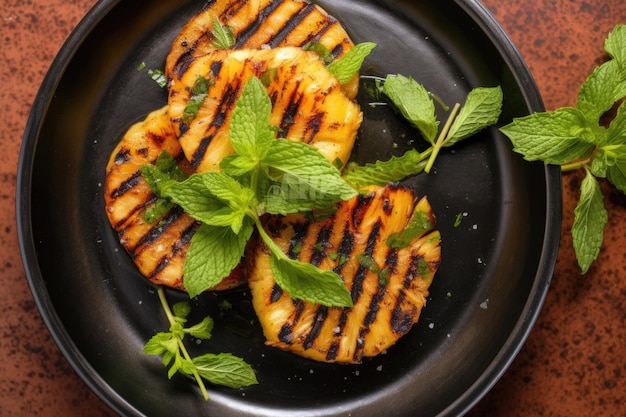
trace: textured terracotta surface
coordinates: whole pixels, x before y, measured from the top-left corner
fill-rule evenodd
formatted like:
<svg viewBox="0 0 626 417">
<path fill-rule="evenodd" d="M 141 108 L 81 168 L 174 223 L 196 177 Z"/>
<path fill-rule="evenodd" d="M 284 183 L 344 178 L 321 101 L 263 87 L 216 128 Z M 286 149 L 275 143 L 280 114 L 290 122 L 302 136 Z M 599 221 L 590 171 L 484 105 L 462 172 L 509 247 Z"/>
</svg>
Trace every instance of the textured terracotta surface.
<svg viewBox="0 0 626 417">
<path fill-rule="evenodd" d="M 606 187 L 605 202 L 609 211 L 609 223 L 600 257 L 587 275 L 581 277 L 575 260 L 570 230 L 581 174 L 564 175 L 564 217 L 560 250 L 552 285 L 537 323 L 517 358 L 495 386 L 471 412 L 470 416 L 624 416 L 626 402 L 626 249 L 626 197 Z M 0 90 L 0 205 L 0 278 L 0 358 L 0 416 L 110 416 L 115 415 L 75 374 L 53 342 L 38 313 L 29 290 L 20 260 L 15 221 L 16 168 L 22 134 L 30 107 L 45 72 L 68 34 L 95 0 L 0 0 L 0 72 L 2 83 Z M 524 2 L 509 0 L 484 0 L 483 4 L 490 10 L 512 38 L 534 74 L 548 109 L 574 104 L 578 87 L 590 71 L 605 58 L 602 47 L 606 34 L 615 24 L 626 23 L 626 8 L 621 0 L 529 0 Z"/>
</svg>

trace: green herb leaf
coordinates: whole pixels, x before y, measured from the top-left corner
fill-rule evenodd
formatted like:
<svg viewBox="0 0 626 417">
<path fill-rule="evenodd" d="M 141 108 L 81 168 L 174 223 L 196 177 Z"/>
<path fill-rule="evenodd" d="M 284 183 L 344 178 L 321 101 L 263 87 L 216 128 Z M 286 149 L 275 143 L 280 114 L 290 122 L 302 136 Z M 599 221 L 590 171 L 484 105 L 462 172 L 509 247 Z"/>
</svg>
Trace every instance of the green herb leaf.
<svg viewBox="0 0 626 417">
<path fill-rule="evenodd" d="M 230 227 L 219 227 L 202 224 L 192 238 L 185 261 L 183 278 L 185 287 L 191 298 L 206 290 L 215 286 L 237 266 L 243 256 L 246 244 L 253 232 L 253 228 L 250 222 L 243 222 L 242 230 L 236 235 Z"/>
<path fill-rule="evenodd" d="M 193 359 L 193 364 L 201 377 L 214 384 L 225 386 L 232 388 L 239 388 L 257 384 L 259 383 L 252 367 L 240 358 L 228 353 L 221 353 L 219 354 L 204 354 Z"/>
<path fill-rule="evenodd" d="M 590 122 L 597 122 L 605 112 L 612 108 L 617 101 L 626 95 L 626 68 L 621 68 L 614 60 L 607 62 L 596 68 L 581 87 L 579 92 L 576 106 L 587 118 Z"/>
<path fill-rule="evenodd" d="M 470 91 L 463 106 L 452 124 L 445 140 L 442 146 L 451 146 L 462 140 L 467 138 L 473 135 L 487 127 L 497 123 L 501 112 L 503 98 L 502 89 L 499 87 L 488 88 L 480 87 Z"/>
<path fill-rule="evenodd" d="M 391 234 L 386 241 L 387 245 L 393 248 L 401 248 L 408 247 L 414 239 L 416 239 L 423 235 L 434 227 L 433 219 L 429 214 L 428 210 L 424 205 L 428 203 L 423 198 L 415 207 L 411 219 L 405 228 L 399 232 Z"/>
<path fill-rule="evenodd" d="M 583 274 L 587 272 L 592 262 L 597 258 L 602 244 L 604 228 L 607 222 L 608 216 L 604 206 L 602 193 L 599 184 L 591 173 L 588 171 L 581 185 L 581 195 L 577 206 L 574 211 L 575 215 L 574 223 L 572 227 L 573 242 L 578 262 Z"/>
<path fill-rule="evenodd" d="M 509 137 L 514 146 L 514 151 L 523 155 L 525 159 L 532 161 L 541 160 L 546 163 L 560 165 L 582 157 L 586 157 L 596 148 L 590 139 L 593 134 L 594 129 L 590 126 L 586 118 L 576 109 L 565 107 L 552 112 L 541 112 L 520 118 L 514 119 L 512 123 L 501 128 L 502 133 Z"/>
<path fill-rule="evenodd" d="M 169 198 L 176 204 L 183 208 L 185 212 L 195 219 L 202 222 L 218 226 L 224 226 L 225 224 L 216 218 L 219 214 L 223 213 L 222 209 L 228 208 L 228 204 L 212 194 L 208 191 L 202 174 L 193 174 L 189 178 L 182 182 L 170 181 L 164 184 L 162 195 Z"/>
<path fill-rule="evenodd" d="M 315 52 L 323 60 L 325 64 L 330 64 L 333 60 L 333 56 L 331 51 L 327 47 L 322 44 L 318 42 L 310 42 L 302 47 L 302 50 Z"/>
<path fill-rule="evenodd" d="M 211 81 L 202 76 L 198 76 L 195 81 L 191 91 L 191 95 L 183 112 L 182 118 L 185 123 L 189 123 L 198 117 L 199 110 L 208 95 L 208 91 L 211 84 Z"/>
<path fill-rule="evenodd" d="M 626 194 L 626 144 L 620 145 L 609 145 L 599 148 L 592 158 L 591 165 L 592 172 L 596 177 L 606 178 L 618 189 Z"/>
<path fill-rule="evenodd" d="M 214 322 L 212 318 L 207 316 L 200 322 L 195 325 L 189 327 L 183 330 L 184 332 L 196 338 L 204 340 L 208 340 L 212 337 L 212 333 L 214 326 Z"/>
<path fill-rule="evenodd" d="M 253 161 L 258 161 L 265 158 L 276 135 L 270 125 L 270 120 L 272 107 L 270 99 L 265 88 L 257 77 L 252 77 L 246 84 L 242 93 L 236 104 L 231 120 L 230 137 L 232 145 L 236 153 Z"/>
<path fill-rule="evenodd" d="M 300 142 L 285 140 L 274 140 L 271 145 L 270 151 L 262 163 L 275 171 L 273 180 L 281 186 L 265 190 L 263 198 L 265 205 L 264 210 L 269 213 L 276 214 L 287 214 L 277 202 L 287 200 L 294 203 L 304 211 L 315 207 L 328 206 L 334 202 L 351 198 L 358 193 L 341 177 L 340 171 L 327 160 L 321 153 L 311 146 Z"/>
<path fill-rule="evenodd" d="M 148 74 L 151 78 L 152 80 L 156 82 L 158 86 L 162 88 L 166 87 L 167 83 L 167 79 L 163 70 L 157 69 L 150 69 L 152 70 L 148 70 Z"/>
<path fill-rule="evenodd" d="M 366 42 L 355 45 L 345 56 L 333 62 L 327 66 L 327 69 L 338 79 L 341 84 L 344 84 L 351 80 L 359 71 L 365 59 L 376 46 L 376 43 Z"/>
<path fill-rule="evenodd" d="M 304 263 L 289 259 L 285 256 L 276 256 L 272 252 L 271 261 L 271 267 L 277 284 L 283 289 L 290 294 L 291 298 L 303 300 L 327 306 L 332 306 L 351 307 L 353 303 L 349 293 L 340 277 L 332 271 L 327 271 L 321 270 L 308 263 Z"/>
<path fill-rule="evenodd" d="M 376 185 L 383 186 L 387 183 L 400 181 L 423 171 L 425 166 L 425 160 L 431 152 L 421 153 L 414 149 L 412 149 L 399 156 L 395 156 L 386 161 L 377 161 L 374 163 L 368 163 L 364 165 L 348 165 L 344 173 L 344 178 L 349 184 L 358 189 L 372 185 Z"/>
<path fill-rule="evenodd" d="M 155 203 L 151 206 L 146 208 L 142 215 L 142 219 L 147 223 L 152 223 L 156 221 L 162 217 L 171 210 L 176 205 L 167 199 L 162 198 L 158 198 Z"/>
<path fill-rule="evenodd" d="M 425 87 L 411 78 L 400 75 L 388 75 L 383 85 L 383 93 L 391 100 L 394 105 L 403 116 L 408 121 L 421 132 L 424 137 L 433 145 L 437 136 L 439 123 L 436 116 L 434 102 Z"/>
<path fill-rule="evenodd" d="M 184 323 L 186 322 L 186 317 L 190 314 L 191 310 L 191 306 L 189 302 L 183 301 L 185 302 L 179 302 L 173 305 L 172 308 L 174 315 L 176 316 L 177 322 Z M 181 329 L 182 331 L 182 326 Z"/>
<path fill-rule="evenodd" d="M 212 33 L 214 37 L 213 46 L 217 49 L 230 49 L 235 45 L 236 41 L 233 29 L 229 26 L 223 25 L 220 21 L 216 15 L 213 20 L 213 24 Z"/>
<path fill-rule="evenodd" d="M 621 24 L 616 26 L 615 26 L 613 30 L 609 33 L 605 42 L 605 49 L 618 64 L 618 65 L 622 67 L 626 66 L 626 25 Z"/>
</svg>

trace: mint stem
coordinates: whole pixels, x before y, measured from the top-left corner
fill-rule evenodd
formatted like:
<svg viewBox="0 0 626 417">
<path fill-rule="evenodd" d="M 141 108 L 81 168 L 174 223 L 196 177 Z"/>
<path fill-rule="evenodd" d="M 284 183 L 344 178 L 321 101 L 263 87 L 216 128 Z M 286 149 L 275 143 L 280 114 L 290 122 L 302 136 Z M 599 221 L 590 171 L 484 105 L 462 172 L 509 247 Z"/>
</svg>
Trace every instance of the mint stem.
<svg viewBox="0 0 626 417">
<path fill-rule="evenodd" d="M 158 295 L 162 305 L 162 307 L 171 326 L 175 325 L 175 317 L 172 311 L 166 298 L 165 291 L 163 287 L 158 287 Z M 208 400 L 209 396 L 205 386 L 200 376 L 195 367 L 194 366 L 192 373 L 200 389 L 205 400 Z M 191 358 L 186 348 L 183 343 L 182 339 L 177 337 L 179 348 L 185 359 L 192 363 L 193 363 Z"/>
<path fill-rule="evenodd" d="M 425 168 L 424 167 L 424 172 L 429 173 L 443 145 L 454 120 L 460 109 L 460 104 L 456 103 L 452 109 L 450 114 L 436 142 L 433 147 L 432 153 Z"/>
<path fill-rule="evenodd" d="M 562 172 L 566 172 L 576 170 L 584 167 L 587 166 L 590 161 L 590 159 L 583 159 L 585 160 L 581 160 L 568 163 L 561 165 L 561 170 Z"/>
</svg>

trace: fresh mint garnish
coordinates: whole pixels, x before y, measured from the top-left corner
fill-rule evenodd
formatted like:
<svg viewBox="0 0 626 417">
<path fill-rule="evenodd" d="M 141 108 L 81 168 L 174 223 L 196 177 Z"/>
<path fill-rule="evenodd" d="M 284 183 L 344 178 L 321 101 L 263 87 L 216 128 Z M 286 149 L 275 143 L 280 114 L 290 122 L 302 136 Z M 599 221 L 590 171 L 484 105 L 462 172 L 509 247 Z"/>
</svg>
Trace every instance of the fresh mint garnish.
<svg viewBox="0 0 626 417">
<path fill-rule="evenodd" d="M 390 75 L 383 79 L 377 79 L 378 91 L 388 97 L 394 106 L 422 135 L 431 146 L 421 153 L 413 149 L 400 156 L 395 156 L 386 161 L 379 161 L 361 166 L 348 165 L 345 175 L 345 180 L 357 189 L 371 185 L 383 185 L 388 182 L 400 181 L 410 176 L 430 171 L 441 148 L 451 146 L 477 133 L 483 129 L 496 123 L 501 113 L 503 95 L 500 87 L 479 87 L 470 91 L 463 106 L 457 104 L 452 108 L 445 124 L 440 131 L 432 95 L 423 86 L 412 79 L 401 75 Z"/>
<path fill-rule="evenodd" d="M 214 37 L 213 44 L 216 49 L 230 49 L 235 45 L 236 41 L 233 29 L 229 26 L 223 25 L 216 15 L 213 20 L 213 24 L 212 33 Z"/>
<path fill-rule="evenodd" d="M 341 84 L 344 84 L 351 80 L 359 71 L 365 59 L 376 46 L 376 44 L 371 42 L 364 42 L 356 45 L 351 49 L 344 56 L 328 65 L 327 69 L 338 79 Z"/>
<path fill-rule="evenodd" d="M 253 385 L 258 383 L 254 370 L 241 358 L 228 354 L 205 354 L 192 359 L 184 343 L 185 335 L 201 340 L 207 340 L 211 338 L 214 323 L 211 317 L 206 317 L 195 325 L 187 326 L 187 316 L 190 311 L 189 303 L 185 302 L 176 304 L 170 308 L 163 288 L 159 288 L 158 293 L 161 304 L 170 325 L 169 330 L 165 332 L 160 332 L 155 335 L 145 344 L 143 351 L 147 354 L 161 356 L 163 365 L 169 366 L 168 377 L 173 377 L 177 372 L 195 379 L 206 401 L 209 397 L 204 381 L 233 388 L 239 388 Z"/>
<path fill-rule="evenodd" d="M 275 138 L 275 130 L 269 125 L 271 106 L 267 93 L 260 80 L 253 77 L 246 84 L 234 110 L 231 122 L 231 140 L 235 153 L 222 162 L 223 172 L 196 173 L 181 182 L 157 166 L 144 166 L 142 172 L 156 196 L 168 199 L 203 224 L 192 239 L 185 261 L 183 278 L 185 287 L 191 297 L 214 286 L 235 267 L 243 255 L 245 246 L 255 227 L 271 253 L 271 260 L 278 284 L 293 297 L 329 306 L 351 306 L 352 302 L 348 291 L 340 277 L 332 271 L 322 271 L 311 265 L 289 259 L 264 231 L 260 216 L 266 213 L 272 214 L 293 212 L 328 206 L 356 195 L 356 191 L 343 180 L 338 169 L 311 146 L 295 141 Z"/>
<path fill-rule="evenodd" d="M 515 151 L 523 155 L 525 159 L 532 161 L 542 161 L 547 164 L 560 165 L 563 172 L 579 169 L 585 169 L 585 177 L 581 185 L 579 201 L 575 210 L 575 219 L 572 226 L 573 244 L 581 273 L 586 273 L 599 254 L 607 221 L 607 215 L 598 178 L 603 178 L 626 194 L 626 105 L 623 100 L 626 96 L 626 25 L 618 25 L 608 34 L 605 44 L 605 50 L 611 59 L 596 67 L 581 86 L 575 107 L 563 107 L 549 112 L 538 112 L 515 120 L 500 130 L 511 140 Z M 606 113 L 618 105 L 615 117 L 608 123 L 603 120 Z"/>
</svg>

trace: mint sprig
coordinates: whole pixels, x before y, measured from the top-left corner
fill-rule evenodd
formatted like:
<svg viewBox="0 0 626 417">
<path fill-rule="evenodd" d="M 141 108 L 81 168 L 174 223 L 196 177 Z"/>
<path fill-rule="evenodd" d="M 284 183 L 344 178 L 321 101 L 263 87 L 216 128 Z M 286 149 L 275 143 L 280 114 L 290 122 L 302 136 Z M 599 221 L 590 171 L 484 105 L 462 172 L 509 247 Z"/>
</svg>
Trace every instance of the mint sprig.
<svg viewBox="0 0 626 417">
<path fill-rule="evenodd" d="M 160 301 L 170 326 L 168 331 L 158 333 L 148 340 L 143 349 L 146 354 L 161 356 L 163 365 L 169 366 L 168 377 L 171 378 L 178 372 L 195 380 L 199 387 L 206 401 L 209 397 L 204 381 L 233 388 L 238 388 L 258 384 L 253 368 L 242 359 L 228 353 L 214 354 L 210 353 L 192 358 L 183 342 L 186 335 L 202 340 L 207 340 L 211 338 L 214 323 L 211 317 L 206 317 L 195 325 L 187 326 L 187 316 L 190 311 L 189 303 L 185 302 L 176 304 L 170 308 L 163 287 L 157 289 Z"/>
<path fill-rule="evenodd" d="M 401 181 L 407 177 L 430 171 L 442 147 L 449 147 L 472 136 L 497 122 L 501 113 L 503 95 L 500 87 L 478 87 L 470 91 L 463 106 L 456 104 L 451 110 L 444 125 L 440 128 L 440 122 L 437 117 L 433 96 L 428 92 L 424 86 L 411 78 L 400 75 L 388 75 L 385 79 L 376 79 L 378 91 L 388 97 L 394 106 L 410 124 L 416 128 L 431 146 L 421 153 L 414 149 L 408 151 L 402 155 L 393 157 L 387 161 L 379 161 L 361 166 L 349 165 L 346 170 L 345 180 L 357 189 L 371 185 L 383 185 L 389 182 Z"/>
<path fill-rule="evenodd" d="M 575 209 L 575 219 L 572 227 L 573 245 L 581 272 L 585 274 L 596 259 L 601 249 L 607 216 L 599 181 L 604 179 L 626 194 L 626 116 L 626 105 L 623 101 L 626 96 L 626 25 L 618 25 L 609 33 L 605 42 L 605 50 L 611 59 L 596 67 L 581 86 L 575 107 L 564 107 L 548 112 L 537 112 L 525 117 L 515 119 L 501 130 L 512 142 L 514 151 L 520 153 L 529 161 L 542 161 L 547 164 L 560 165 L 563 172 L 579 169 L 585 169 L 585 177 L 581 184 L 579 201 Z M 620 102 L 615 117 L 608 123 L 603 120 L 605 114 Z"/>
<path fill-rule="evenodd" d="M 365 59 L 377 45 L 371 42 L 364 42 L 356 45 L 351 49 L 341 58 L 331 63 L 327 67 L 328 71 L 336 77 L 342 85 L 350 81 L 359 71 Z"/>
<path fill-rule="evenodd" d="M 351 297 L 340 276 L 331 271 L 322 271 L 309 264 L 289 259 L 264 230 L 261 220 L 262 214 L 284 214 L 328 206 L 356 195 L 356 191 L 343 180 L 338 169 L 312 147 L 299 142 L 275 138 L 275 130 L 270 126 L 271 102 L 260 80 L 253 77 L 246 84 L 233 112 L 230 131 L 230 138 L 235 153 L 222 161 L 222 172 L 197 173 L 182 181 L 172 177 L 168 171 L 161 170 L 158 166 L 144 166 L 142 172 L 154 193 L 181 207 L 188 215 L 203 223 L 193 237 L 185 260 L 183 280 L 189 295 L 193 297 L 219 283 L 238 263 L 255 228 L 270 251 L 272 267 L 278 284 L 293 297 L 328 306 L 352 306 Z"/>
</svg>

